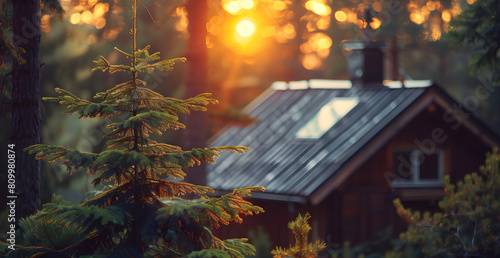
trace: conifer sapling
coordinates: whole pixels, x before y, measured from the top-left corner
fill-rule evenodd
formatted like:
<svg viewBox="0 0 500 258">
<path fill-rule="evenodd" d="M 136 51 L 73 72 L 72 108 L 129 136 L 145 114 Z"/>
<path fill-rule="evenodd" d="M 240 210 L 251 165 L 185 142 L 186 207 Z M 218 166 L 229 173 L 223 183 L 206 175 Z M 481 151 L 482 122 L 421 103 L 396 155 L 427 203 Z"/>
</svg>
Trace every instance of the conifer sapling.
<svg viewBox="0 0 500 258">
<path fill-rule="evenodd" d="M 288 228 L 293 232 L 295 239 L 295 244 L 286 249 L 282 249 L 281 247 L 277 247 L 276 249 L 271 252 L 274 258 L 314 258 L 318 256 L 318 253 L 326 248 L 326 243 L 319 241 L 308 243 L 308 235 L 311 228 L 308 222 L 310 216 L 307 212 L 303 217 L 300 213 L 295 220 L 288 223 Z"/>
<path fill-rule="evenodd" d="M 101 55 L 94 70 L 129 73 L 132 78 L 94 96 L 97 102 L 86 101 L 63 89 L 55 89 L 59 96 L 44 99 L 67 105 L 66 114 L 78 114 L 80 118 L 118 118 L 118 121 L 109 125 L 110 132 L 106 135 L 108 150 L 98 153 L 92 153 L 50 145 L 35 145 L 27 148 L 36 158 L 62 162 L 70 173 L 84 167 L 89 174 L 96 176 L 93 183 L 97 185 L 105 181 L 114 181 L 114 187 L 77 206 L 57 203 L 45 204 L 42 211 L 36 215 L 34 219 L 55 220 L 64 219 L 81 228 L 85 237 L 77 243 L 57 250 L 39 246 L 33 247 L 17 246 L 16 250 L 8 253 L 9 257 L 33 256 L 42 257 L 77 257 L 85 255 L 105 254 L 120 257 L 141 257 L 145 255 L 155 255 L 165 257 L 242 257 L 255 252 L 255 248 L 243 239 L 220 240 L 211 233 L 211 228 L 232 222 L 242 222 L 241 215 L 250 215 L 263 212 L 262 208 L 253 205 L 242 198 L 252 195 L 251 191 L 264 191 L 263 187 L 248 187 L 235 190 L 231 193 L 217 198 L 209 197 L 208 193 L 215 192 L 210 187 L 181 182 L 185 175 L 182 168 L 199 165 L 203 162 L 214 162 L 214 158 L 219 156 L 221 151 L 231 151 L 242 153 L 250 149 L 240 146 L 230 146 L 197 148 L 187 151 L 175 146 L 150 140 L 152 134 L 161 134 L 165 131 L 181 129 L 185 127 L 178 119 L 178 113 L 188 114 L 192 111 L 205 111 L 207 105 L 217 103 L 209 94 L 203 94 L 184 100 L 166 97 L 146 87 L 146 83 L 137 78 L 139 73 L 172 70 L 175 63 L 187 61 L 183 58 L 160 60 L 159 53 L 149 54 L 149 46 L 142 49 L 136 49 L 136 0 L 133 0 L 132 52 L 118 51 L 131 59 L 131 64 L 112 64 Z M 178 197 L 185 194 L 199 195 L 200 199 L 186 200 Z"/>
</svg>

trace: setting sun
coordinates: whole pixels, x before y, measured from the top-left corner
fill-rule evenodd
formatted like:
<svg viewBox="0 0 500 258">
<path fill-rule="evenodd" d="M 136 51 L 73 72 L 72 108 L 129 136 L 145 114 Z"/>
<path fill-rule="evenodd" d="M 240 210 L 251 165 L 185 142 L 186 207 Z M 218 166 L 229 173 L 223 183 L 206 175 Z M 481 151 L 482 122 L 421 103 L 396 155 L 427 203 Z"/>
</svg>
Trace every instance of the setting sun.
<svg viewBox="0 0 500 258">
<path fill-rule="evenodd" d="M 241 36 L 244 37 L 248 37 L 252 35 L 255 31 L 255 26 L 253 22 L 249 20 L 246 19 L 239 22 L 236 28 L 237 33 Z"/>
</svg>

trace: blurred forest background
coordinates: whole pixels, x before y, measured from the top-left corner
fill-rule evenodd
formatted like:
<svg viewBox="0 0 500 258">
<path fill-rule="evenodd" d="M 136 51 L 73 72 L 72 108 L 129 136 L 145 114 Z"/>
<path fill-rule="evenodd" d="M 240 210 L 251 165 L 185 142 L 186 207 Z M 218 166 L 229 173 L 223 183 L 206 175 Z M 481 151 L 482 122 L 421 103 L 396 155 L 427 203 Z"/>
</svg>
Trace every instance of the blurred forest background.
<svg viewBox="0 0 500 258">
<path fill-rule="evenodd" d="M 486 76 L 471 75 L 468 64 L 473 53 L 472 48 L 451 48 L 448 41 L 444 39 L 450 21 L 475 0 L 214 0 L 207 0 L 206 17 L 187 17 L 194 5 L 182 0 L 140 0 L 138 16 L 138 46 L 152 45 L 150 52 L 161 52 L 163 59 L 185 56 L 190 60 L 188 42 L 191 36 L 188 28 L 190 23 L 206 24 L 207 82 L 206 90 L 222 103 L 209 109 L 208 132 L 213 134 L 225 124 L 237 120 L 246 121 L 237 113 L 275 81 L 319 79 L 348 79 L 345 56 L 341 42 L 368 39 L 386 42 L 386 79 L 434 80 L 459 102 L 472 95 L 479 84 L 493 84 Z M 114 47 L 126 50 L 130 48 L 130 1 L 108 0 L 60 0 L 65 14 L 41 13 L 41 27 L 42 96 L 54 96 L 56 87 L 66 89 L 88 99 L 116 82 L 123 81 L 119 74 L 112 76 L 113 83 L 101 73 L 91 71 L 94 61 L 102 54 L 113 63 L 118 63 L 120 57 Z M 79 120 L 76 115 L 69 117 L 60 113 L 65 108 L 57 104 L 44 102 L 42 106 L 42 142 L 96 152 L 101 151 L 103 146 L 102 136 L 106 131 L 104 122 L 97 120 Z M 42 203 L 47 202 L 54 191 L 75 204 L 81 203 L 89 192 L 94 191 L 84 171 L 69 176 L 61 165 L 42 163 Z M 186 91 L 186 64 L 179 64 L 171 73 L 155 73 L 142 78 L 149 86 L 164 95 L 183 98 Z M 500 106 L 500 94 L 497 89 L 488 99 L 482 101 L 475 114 L 494 130 L 499 133 L 500 118 L 497 111 Z M 11 89 L 8 83 L 8 73 L 4 71 L 1 98 L 1 141 L 3 151 L 10 140 L 10 111 L 8 106 Z M 181 131 L 173 135 L 163 135 L 161 141 L 181 145 Z M 2 155 L 2 164 L 6 164 L 6 155 Z M 367 35 L 362 34 L 369 27 L 371 32 Z M 367 22 L 368 15 L 374 18 Z M 189 0 L 195 2 L 205 0 Z"/>
</svg>

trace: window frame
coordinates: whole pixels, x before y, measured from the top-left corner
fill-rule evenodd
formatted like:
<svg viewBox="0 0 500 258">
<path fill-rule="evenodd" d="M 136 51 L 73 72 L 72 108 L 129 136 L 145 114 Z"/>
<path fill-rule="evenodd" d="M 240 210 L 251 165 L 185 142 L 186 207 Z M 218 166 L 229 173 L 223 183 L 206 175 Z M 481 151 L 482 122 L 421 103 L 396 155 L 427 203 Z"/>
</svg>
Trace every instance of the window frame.
<svg viewBox="0 0 500 258">
<path fill-rule="evenodd" d="M 432 151 L 427 151 L 425 152 L 417 148 L 401 148 L 397 149 L 393 149 L 391 153 L 392 163 L 392 172 L 394 176 L 390 185 L 395 188 L 413 188 L 436 187 L 443 187 L 443 180 L 445 173 L 445 154 L 444 150 L 440 149 L 436 149 Z M 414 151 L 416 151 L 425 157 L 425 156 L 429 156 L 434 154 L 438 154 L 438 166 L 437 170 L 438 174 L 438 179 L 420 179 L 420 164 L 412 159 L 416 158 L 413 156 L 410 161 L 412 171 L 411 180 L 397 180 L 402 177 L 397 172 L 395 168 L 396 164 L 400 164 L 395 162 L 395 155 L 402 152 L 410 152 L 410 158 Z"/>
</svg>

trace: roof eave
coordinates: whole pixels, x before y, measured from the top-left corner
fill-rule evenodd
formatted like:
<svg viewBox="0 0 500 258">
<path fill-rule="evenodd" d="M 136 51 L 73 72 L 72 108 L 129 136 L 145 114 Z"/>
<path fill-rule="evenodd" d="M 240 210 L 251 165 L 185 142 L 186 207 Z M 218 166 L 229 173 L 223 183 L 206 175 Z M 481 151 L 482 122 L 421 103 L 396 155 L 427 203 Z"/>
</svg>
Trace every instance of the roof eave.
<svg viewBox="0 0 500 258">
<path fill-rule="evenodd" d="M 252 192 L 251 197 L 248 198 L 276 201 L 288 202 L 292 203 L 305 204 L 308 202 L 308 198 L 304 196 L 296 195 L 281 194 L 265 192 Z M 216 191 L 216 195 L 219 196 L 226 194 L 228 194 L 232 192 L 232 190 L 225 190 L 215 189 Z"/>
</svg>

